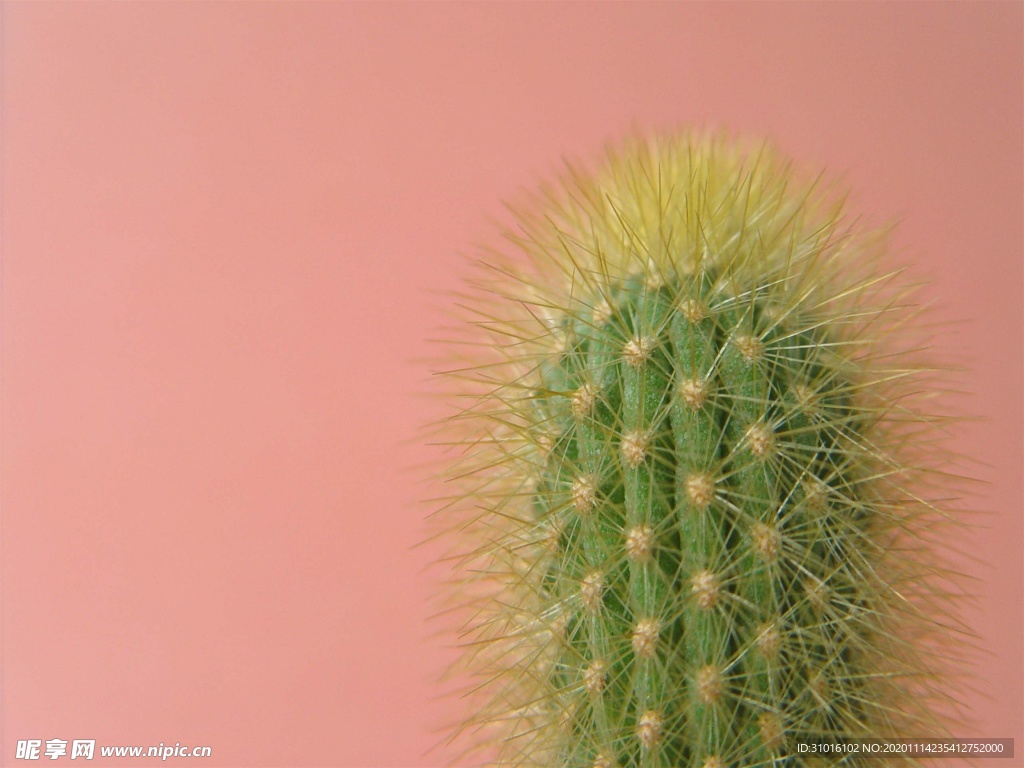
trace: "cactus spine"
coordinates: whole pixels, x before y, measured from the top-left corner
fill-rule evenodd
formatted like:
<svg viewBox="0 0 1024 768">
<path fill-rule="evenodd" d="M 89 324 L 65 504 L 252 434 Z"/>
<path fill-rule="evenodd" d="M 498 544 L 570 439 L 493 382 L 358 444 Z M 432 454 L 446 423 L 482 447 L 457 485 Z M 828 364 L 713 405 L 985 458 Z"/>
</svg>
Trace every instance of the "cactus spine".
<svg viewBox="0 0 1024 768">
<path fill-rule="evenodd" d="M 532 213 L 523 214 L 513 240 L 527 258 L 486 257 L 467 304 L 473 320 L 467 353 L 449 373 L 471 404 L 443 426 L 463 452 L 449 474 L 460 486 L 442 516 L 453 536 L 466 665 L 479 708 L 463 729 L 487 757 L 510 765 L 697 768 L 803 764 L 795 745 L 824 739 L 936 734 L 938 651 L 919 637 L 942 625 L 940 606 L 948 591 L 919 535 L 939 514 L 924 492 L 934 458 L 926 448 L 935 423 L 908 400 L 927 378 L 898 332 L 910 317 L 890 279 L 876 268 L 885 241 L 844 225 L 841 204 L 816 183 L 801 183 L 765 145 L 748 149 L 722 137 L 691 134 L 630 144 L 593 175 L 577 170 Z"/>
</svg>

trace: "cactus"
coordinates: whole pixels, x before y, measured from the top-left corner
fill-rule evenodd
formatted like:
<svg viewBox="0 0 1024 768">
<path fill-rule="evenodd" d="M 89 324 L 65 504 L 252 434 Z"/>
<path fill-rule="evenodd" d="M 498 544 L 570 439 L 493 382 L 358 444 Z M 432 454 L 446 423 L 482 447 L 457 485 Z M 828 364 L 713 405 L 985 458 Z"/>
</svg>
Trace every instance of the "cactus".
<svg viewBox="0 0 1024 768">
<path fill-rule="evenodd" d="M 915 316 L 896 274 L 882 271 L 887 238 L 847 223 L 841 199 L 818 178 L 805 182 L 765 144 L 747 145 L 720 135 L 689 133 L 627 144 L 594 173 L 572 166 L 562 184 L 549 188 L 510 235 L 520 254 L 485 256 L 462 306 L 471 314 L 448 377 L 468 404 L 442 426 L 461 453 L 447 474 L 457 487 L 440 515 L 453 543 L 456 589 L 449 592 L 459 618 L 474 714 L 457 729 L 474 757 L 511 765 L 704 768 L 805 764 L 797 744 L 859 738 L 943 734 L 943 660 L 956 657 L 942 642 L 953 636 L 947 603 L 954 593 L 931 542 L 945 485 L 934 437 L 938 423 L 913 397 L 934 387 L 914 348 Z"/>
</svg>

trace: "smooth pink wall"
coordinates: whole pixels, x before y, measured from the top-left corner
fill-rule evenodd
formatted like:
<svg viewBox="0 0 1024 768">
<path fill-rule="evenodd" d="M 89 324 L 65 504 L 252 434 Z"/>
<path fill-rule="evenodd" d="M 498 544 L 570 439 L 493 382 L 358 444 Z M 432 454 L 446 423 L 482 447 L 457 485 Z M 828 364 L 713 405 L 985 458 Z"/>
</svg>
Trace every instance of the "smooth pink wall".
<svg viewBox="0 0 1024 768">
<path fill-rule="evenodd" d="M 941 343 L 971 360 L 969 408 L 986 419 L 958 431 L 958 447 L 979 460 L 991 515 L 967 541 L 981 598 L 967 616 L 983 640 L 971 735 L 1013 736 L 1022 755 L 1022 633 L 1022 6 L 1017 3 L 670 4 L 6 3 L 3 13 L 2 491 L 0 765 L 13 765 L 17 739 L 93 738 L 102 744 L 202 743 L 214 750 L 203 766 L 422 766 L 441 712 L 431 680 L 447 656 L 425 622 L 432 583 L 423 573 L 430 551 L 409 549 L 424 533 L 415 465 L 429 457 L 415 431 L 435 408 L 420 397 L 439 292 L 457 288 L 461 253 L 495 240 L 491 219 L 505 220 L 501 203 L 556 170 L 563 155 L 588 158 L 628 130 L 698 123 L 774 139 L 800 161 L 847 172 L 855 208 L 877 223 L 898 214 L 900 256 L 930 281 L 942 316 L 971 322 L 942 332 Z"/>
</svg>

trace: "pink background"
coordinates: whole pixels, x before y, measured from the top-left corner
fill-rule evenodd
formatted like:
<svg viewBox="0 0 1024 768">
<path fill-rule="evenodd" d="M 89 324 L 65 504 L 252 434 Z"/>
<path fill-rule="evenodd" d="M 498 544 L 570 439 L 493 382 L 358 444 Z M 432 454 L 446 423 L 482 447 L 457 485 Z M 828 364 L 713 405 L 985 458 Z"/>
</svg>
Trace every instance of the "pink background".
<svg viewBox="0 0 1024 768">
<path fill-rule="evenodd" d="M 986 523 L 966 540 L 982 597 L 967 617 L 983 638 L 970 736 L 1013 736 L 1022 757 L 1022 633 L 1022 7 L 1019 3 L 424 5 L 7 2 L 3 7 L 2 563 L 0 765 L 12 765 L 16 739 L 93 738 L 104 744 L 202 743 L 214 749 L 204 766 L 407 766 L 431 764 L 432 728 L 443 715 L 432 679 L 447 657 L 428 625 L 428 550 L 409 549 L 424 533 L 417 464 L 431 457 L 416 431 L 435 409 L 421 397 L 430 329 L 440 321 L 438 292 L 458 288 L 462 253 L 495 239 L 492 220 L 505 220 L 501 202 L 557 170 L 561 156 L 593 158 L 605 142 L 632 130 L 695 123 L 773 137 L 788 155 L 848 174 L 853 208 L 875 222 L 901 216 L 895 243 L 941 305 L 940 318 L 970 321 L 942 331 L 941 344 L 971 362 L 966 408 L 985 418 L 957 431 L 957 446 L 984 464 Z"/>
</svg>

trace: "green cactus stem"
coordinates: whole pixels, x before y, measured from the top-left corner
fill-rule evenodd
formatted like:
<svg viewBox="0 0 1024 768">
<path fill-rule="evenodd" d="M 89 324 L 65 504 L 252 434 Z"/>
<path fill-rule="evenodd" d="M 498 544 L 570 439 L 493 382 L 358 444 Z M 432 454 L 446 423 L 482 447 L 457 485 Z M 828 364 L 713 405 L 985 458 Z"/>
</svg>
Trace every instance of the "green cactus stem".
<svg viewBox="0 0 1024 768">
<path fill-rule="evenodd" d="M 943 515 L 926 495 L 940 463 L 928 450 L 937 421 L 913 402 L 930 375 L 910 349 L 913 311 L 901 299 L 898 280 L 878 268 L 886 239 L 845 226 L 841 202 L 817 181 L 804 183 L 765 146 L 749 148 L 720 136 L 689 135 L 631 143 L 593 174 L 576 169 L 530 213 L 521 215 L 515 256 L 488 255 L 473 283 L 468 354 L 448 373 L 469 404 L 443 426 L 461 452 L 449 475 L 459 489 L 442 515 L 456 545 L 454 560 L 474 712 L 460 730 L 486 759 L 504 764 L 596 768 L 720 768 L 805 764 L 800 743 L 945 733 L 937 701 L 943 693 L 942 657 L 934 638 L 950 634 L 944 602 L 953 595 L 920 533 Z"/>
</svg>

